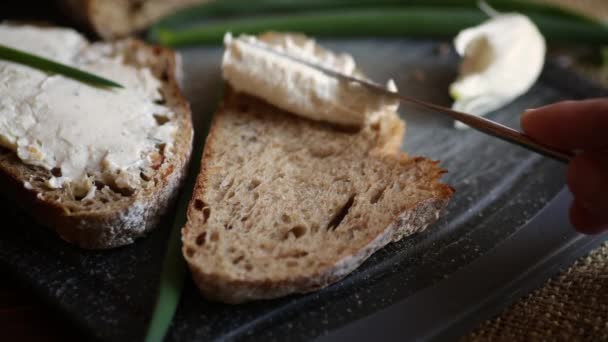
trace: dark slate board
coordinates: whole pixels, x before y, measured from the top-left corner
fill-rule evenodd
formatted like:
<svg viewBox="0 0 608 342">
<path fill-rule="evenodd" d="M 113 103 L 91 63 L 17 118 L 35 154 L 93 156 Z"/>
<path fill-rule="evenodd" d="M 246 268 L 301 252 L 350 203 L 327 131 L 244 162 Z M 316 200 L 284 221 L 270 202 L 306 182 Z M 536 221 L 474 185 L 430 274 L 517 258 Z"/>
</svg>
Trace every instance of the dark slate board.
<svg viewBox="0 0 608 342">
<path fill-rule="evenodd" d="M 245 339 L 254 337 L 261 340 L 307 339 L 322 335 L 347 323 L 375 312 L 436 283 L 480 257 L 509 236 L 553 198 L 564 185 L 564 165 L 471 130 L 459 131 L 452 128 L 452 122 L 442 116 L 403 106 L 401 112 L 408 125 L 404 147 L 410 154 L 429 156 L 442 161 L 442 166 L 450 170 L 444 179 L 458 190 L 443 217 L 425 232 L 392 244 L 375 254 L 356 271 L 341 282 L 315 293 L 234 306 L 208 302 L 199 296 L 192 282 L 188 280 L 175 318 L 168 335 L 169 340 Z M 109 251 L 82 251 L 61 241 L 50 232 L 36 225 L 7 198 L 0 201 L 4 219 L 0 233 L 0 263 L 83 330 L 88 336 L 102 340 L 138 340 L 143 339 L 154 301 L 171 220 L 170 214 L 155 232 L 131 246 Z M 405 40 L 359 40 L 355 41 L 325 41 L 327 46 L 352 53 L 363 70 L 379 82 L 393 76 L 403 93 L 448 106 L 447 87 L 456 74 L 458 60 L 454 53 L 441 53 L 440 42 Z M 193 48 L 183 50 L 186 94 L 192 104 L 199 141 L 206 130 L 222 86 L 219 69 L 221 48 Z M 495 120 L 518 128 L 519 113 L 525 109 L 560 100 L 606 95 L 605 91 L 549 62 L 539 82 L 525 95 L 503 109 L 489 115 Z M 194 156 L 194 162 L 199 162 L 199 156 Z"/>
</svg>

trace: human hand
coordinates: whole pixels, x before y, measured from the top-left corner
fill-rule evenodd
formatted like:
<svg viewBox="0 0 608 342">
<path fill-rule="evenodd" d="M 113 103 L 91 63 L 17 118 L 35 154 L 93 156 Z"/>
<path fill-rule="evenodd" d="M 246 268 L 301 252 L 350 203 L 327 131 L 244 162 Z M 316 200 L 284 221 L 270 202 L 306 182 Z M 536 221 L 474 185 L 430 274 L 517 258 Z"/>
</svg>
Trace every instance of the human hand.
<svg viewBox="0 0 608 342">
<path fill-rule="evenodd" d="M 522 129 L 535 140 L 559 148 L 581 152 L 569 163 L 567 173 L 567 181 L 574 198 L 570 211 L 570 220 L 577 230 L 586 234 L 594 234 L 608 229 L 608 98 L 600 98 L 581 101 L 565 101 L 526 111 L 521 118 Z"/>
</svg>

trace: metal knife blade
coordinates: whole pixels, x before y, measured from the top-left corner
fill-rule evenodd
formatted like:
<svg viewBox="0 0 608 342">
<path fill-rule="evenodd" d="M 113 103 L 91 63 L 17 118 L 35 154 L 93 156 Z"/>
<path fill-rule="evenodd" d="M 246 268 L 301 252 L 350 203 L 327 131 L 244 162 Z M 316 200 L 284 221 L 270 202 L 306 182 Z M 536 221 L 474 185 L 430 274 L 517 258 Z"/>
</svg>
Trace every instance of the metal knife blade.
<svg viewBox="0 0 608 342">
<path fill-rule="evenodd" d="M 569 162 L 576 154 L 571 151 L 561 150 L 541 143 L 536 141 L 524 133 L 486 118 L 453 110 L 453 109 L 431 103 L 401 94 L 397 91 L 393 91 L 373 81 L 363 79 L 342 73 L 297 57 L 280 52 L 268 46 L 248 41 L 240 41 L 248 45 L 304 65 L 345 82 L 355 83 L 366 88 L 371 91 L 383 96 L 396 99 L 403 103 L 416 105 L 420 107 L 428 109 L 436 113 L 440 113 L 465 124 L 479 131 L 543 155 L 565 163 Z"/>
</svg>

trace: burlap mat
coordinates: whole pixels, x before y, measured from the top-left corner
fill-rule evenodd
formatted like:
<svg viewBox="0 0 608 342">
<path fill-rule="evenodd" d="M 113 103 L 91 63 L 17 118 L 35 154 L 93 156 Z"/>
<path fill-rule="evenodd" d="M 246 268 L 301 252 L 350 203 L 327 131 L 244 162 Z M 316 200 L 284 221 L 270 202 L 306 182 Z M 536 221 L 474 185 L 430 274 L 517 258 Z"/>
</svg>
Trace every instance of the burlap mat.
<svg viewBox="0 0 608 342">
<path fill-rule="evenodd" d="M 585 340 L 594 341 L 608 341 L 608 242 L 587 256 L 582 258 L 567 270 L 549 281 L 542 287 L 524 298 L 506 310 L 496 318 L 485 322 L 475 331 L 462 340 L 467 341 L 526 341 L 530 340 L 575 341 Z"/>
<path fill-rule="evenodd" d="M 560 341 L 608 341 L 608 242 L 581 259 L 568 269 L 550 280 L 539 289 L 533 292 L 502 312 L 499 316 L 480 325 L 474 332 L 463 338 L 464 341 L 535 341 L 539 340 Z M 553 3 L 593 17 L 604 22 L 608 22 L 608 0 L 534 0 L 538 2 Z M 574 62 L 573 68 L 578 72 L 608 87 L 608 67 L 603 68 Z"/>
</svg>

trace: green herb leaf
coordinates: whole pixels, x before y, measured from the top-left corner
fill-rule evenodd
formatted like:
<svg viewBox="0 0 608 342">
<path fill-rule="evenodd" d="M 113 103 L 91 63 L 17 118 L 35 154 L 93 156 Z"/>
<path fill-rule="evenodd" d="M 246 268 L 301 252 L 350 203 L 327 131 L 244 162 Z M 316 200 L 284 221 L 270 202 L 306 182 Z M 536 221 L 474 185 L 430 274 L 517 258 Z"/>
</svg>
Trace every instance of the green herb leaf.
<svg viewBox="0 0 608 342">
<path fill-rule="evenodd" d="M 190 163 L 186 180 L 181 188 L 176 211 L 173 222 L 165 258 L 163 261 L 161 277 L 158 295 L 151 321 L 149 325 L 145 341 L 148 342 L 159 342 L 163 340 L 170 325 L 180 300 L 185 277 L 186 277 L 186 265 L 181 250 L 181 228 L 185 225 L 187 218 L 187 209 L 195 187 L 196 179 L 199 173 L 200 164 L 196 159 L 203 155 L 204 139 L 209 128 L 208 123 L 206 123 L 201 127 L 197 127 L 194 138 L 192 155 L 193 157 Z"/>
<path fill-rule="evenodd" d="M 219 20 L 186 27 L 157 27 L 154 32 L 157 40 L 163 45 L 175 47 L 199 44 L 217 44 L 221 42 L 225 32 L 255 34 L 271 30 L 300 32 L 318 37 L 438 37 L 449 38 L 466 28 L 476 25 L 487 19 L 486 15 L 477 8 L 419 7 L 396 7 L 377 9 L 349 9 L 277 15 L 266 15 Z M 545 37 L 551 41 L 569 41 L 578 43 L 603 44 L 608 43 L 608 27 L 598 23 L 552 15 L 529 13 L 530 18 L 535 22 Z"/>
<path fill-rule="evenodd" d="M 96 86 L 107 87 L 112 87 L 123 88 L 120 84 L 84 71 L 35 55 L 6 46 L 0 44 L 0 59 L 1 59 L 29 66 L 43 71 L 55 73 L 86 83 Z"/>
<path fill-rule="evenodd" d="M 149 31 L 149 38 L 154 38 L 157 28 L 183 28 L 195 22 L 200 23 L 205 20 L 233 18 L 256 15 L 267 16 L 271 14 L 287 14 L 302 13 L 312 11 L 323 11 L 341 9 L 352 9 L 363 8 L 369 10 L 378 10 L 384 8 L 418 8 L 422 7 L 433 8 L 440 12 L 446 9 L 453 8 L 478 9 L 478 0 L 342 0 L 257 0 L 254 5 L 250 0 L 215 0 L 185 8 L 156 22 Z M 489 5 L 501 11 L 514 11 L 526 14 L 535 13 L 555 16 L 575 20 L 588 20 L 578 13 L 548 4 L 541 4 L 523 0 L 488 0 Z"/>
<path fill-rule="evenodd" d="M 167 251 L 163 262 L 160 286 L 156 304 L 145 340 L 147 342 L 161 342 L 163 339 L 170 325 L 180 299 L 184 281 L 186 269 L 186 265 L 181 253 L 181 229 L 185 221 L 187 207 L 191 193 L 188 189 L 194 188 L 189 184 L 185 189 L 180 196 L 177 213 L 174 222 L 172 226 Z"/>
</svg>

